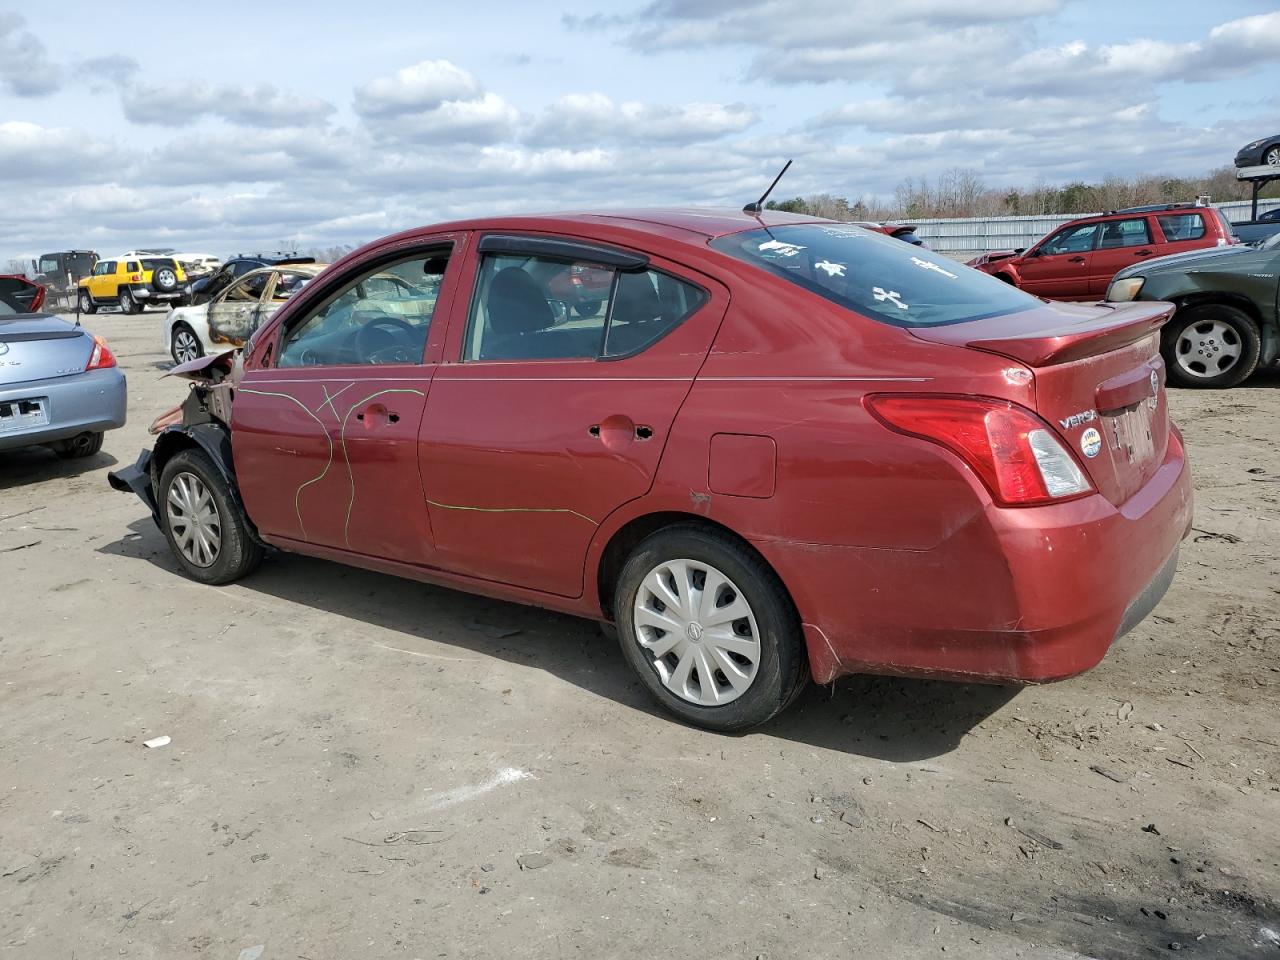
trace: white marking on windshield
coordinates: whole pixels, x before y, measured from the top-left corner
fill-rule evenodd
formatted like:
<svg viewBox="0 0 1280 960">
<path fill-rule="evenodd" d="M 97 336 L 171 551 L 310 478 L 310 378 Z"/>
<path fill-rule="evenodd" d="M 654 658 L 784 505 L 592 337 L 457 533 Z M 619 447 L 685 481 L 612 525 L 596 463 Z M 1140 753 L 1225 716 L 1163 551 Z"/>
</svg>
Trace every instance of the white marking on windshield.
<svg viewBox="0 0 1280 960">
<path fill-rule="evenodd" d="M 884 288 L 877 286 L 872 291 L 874 298 L 877 302 L 883 302 L 887 301 L 891 302 L 901 310 L 905 310 L 909 309 L 909 305 L 901 301 L 899 292 L 895 291 L 886 291 Z"/>
<path fill-rule="evenodd" d="M 829 261 L 824 259 L 814 264 L 815 268 L 826 272 L 829 276 L 836 277 L 843 277 L 847 274 L 845 265 Z"/>
<path fill-rule="evenodd" d="M 803 246 L 779 241 L 775 239 L 771 239 L 758 245 L 759 252 L 772 251 L 776 251 L 780 256 L 791 257 L 795 256 L 801 251 L 807 248 Z"/>
<path fill-rule="evenodd" d="M 952 279 L 956 279 L 957 275 L 949 271 L 937 264 L 912 255 L 911 261 L 921 268 L 934 271 Z"/>
</svg>

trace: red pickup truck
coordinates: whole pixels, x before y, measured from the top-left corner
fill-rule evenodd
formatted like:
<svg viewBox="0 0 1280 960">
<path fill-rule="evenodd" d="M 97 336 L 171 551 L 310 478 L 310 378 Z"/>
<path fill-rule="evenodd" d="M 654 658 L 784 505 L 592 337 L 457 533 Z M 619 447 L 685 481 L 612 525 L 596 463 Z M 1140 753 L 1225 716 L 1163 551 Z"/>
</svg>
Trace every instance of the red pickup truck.
<svg viewBox="0 0 1280 960">
<path fill-rule="evenodd" d="M 1230 223 L 1216 208 L 1183 203 L 1137 207 L 1080 218 L 1063 225 L 1025 250 L 987 252 L 967 264 L 1043 298 L 1062 300 L 1091 301 L 1103 299 L 1112 278 L 1120 270 L 1142 260 L 1198 249 L 1239 243 Z"/>
</svg>

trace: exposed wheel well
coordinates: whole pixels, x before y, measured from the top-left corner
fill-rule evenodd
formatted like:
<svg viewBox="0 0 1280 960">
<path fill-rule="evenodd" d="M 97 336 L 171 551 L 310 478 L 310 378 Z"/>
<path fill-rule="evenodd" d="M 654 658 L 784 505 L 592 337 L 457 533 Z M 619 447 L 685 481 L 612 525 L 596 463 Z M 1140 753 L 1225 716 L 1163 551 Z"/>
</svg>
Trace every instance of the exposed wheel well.
<svg viewBox="0 0 1280 960">
<path fill-rule="evenodd" d="M 995 274 L 996 278 L 1010 285 L 1017 286 L 1012 276 L 1005 272 L 1000 272 Z"/>
<path fill-rule="evenodd" d="M 1183 311 L 1191 308 L 1215 304 L 1229 306 L 1236 308 L 1247 314 L 1258 326 L 1261 333 L 1264 327 L 1263 319 L 1259 312 L 1255 303 L 1247 297 L 1226 292 L 1205 292 L 1172 299 L 1177 308 L 1175 316 Z"/>
<path fill-rule="evenodd" d="M 615 532 L 603 551 L 597 571 L 597 581 L 602 613 L 608 619 L 613 620 L 612 601 L 618 578 L 632 550 L 647 537 L 661 529 L 676 525 L 698 525 L 729 537 L 760 558 L 763 563 L 772 569 L 768 562 L 751 543 L 728 527 L 704 516 L 676 511 L 666 511 L 647 515 L 634 519 Z"/>
</svg>

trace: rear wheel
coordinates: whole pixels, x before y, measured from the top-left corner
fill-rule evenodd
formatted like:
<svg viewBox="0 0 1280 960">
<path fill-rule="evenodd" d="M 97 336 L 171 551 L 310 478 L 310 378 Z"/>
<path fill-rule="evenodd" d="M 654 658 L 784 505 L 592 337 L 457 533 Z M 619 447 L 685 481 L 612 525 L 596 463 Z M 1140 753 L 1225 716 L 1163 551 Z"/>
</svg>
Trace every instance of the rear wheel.
<svg viewBox="0 0 1280 960">
<path fill-rule="evenodd" d="M 250 536 L 247 518 L 236 503 L 222 474 L 203 451 L 188 449 L 175 454 L 165 465 L 160 478 L 158 497 L 163 530 L 173 553 L 186 574 L 195 580 L 214 585 L 229 583 L 250 573 L 260 564 L 264 551 Z"/>
<path fill-rule="evenodd" d="M 174 326 L 171 336 L 171 353 L 176 363 L 181 364 L 200 358 L 204 353 L 202 345 L 192 329 L 184 323 L 179 323 Z"/>
<path fill-rule="evenodd" d="M 1252 374 L 1258 365 L 1261 345 L 1258 329 L 1252 318 L 1239 309 L 1225 304 L 1205 304 L 1180 311 L 1166 327 L 1163 338 L 1164 352 L 1170 379 L 1181 386 L 1203 388 L 1228 388 L 1240 384 Z"/>
<path fill-rule="evenodd" d="M 131 315 L 139 313 L 141 309 L 140 305 L 129 290 L 121 290 L 119 303 L 122 312 Z"/>
<path fill-rule="evenodd" d="M 693 525 L 679 525 L 653 533 L 634 550 L 621 572 L 614 598 L 614 610 L 622 652 L 650 694 L 668 711 L 687 722 L 717 731 L 739 731 L 768 721 L 788 705 L 805 684 L 805 656 L 799 617 L 780 579 L 757 554 L 724 533 Z"/>
<path fill-rule="evenodd" d="M 1271 145 L 1264 153 L 1263 158 L 1264 163 L 1271 166 L 1280 166 L 1280 143 Z"/>
<path fill-rule="evenodd" d="M 80 291 L 78 300 L 79 312 L 85 314 L 92 314 L 96 313 L 97 307 L 88 291 Z"/>
</svg>

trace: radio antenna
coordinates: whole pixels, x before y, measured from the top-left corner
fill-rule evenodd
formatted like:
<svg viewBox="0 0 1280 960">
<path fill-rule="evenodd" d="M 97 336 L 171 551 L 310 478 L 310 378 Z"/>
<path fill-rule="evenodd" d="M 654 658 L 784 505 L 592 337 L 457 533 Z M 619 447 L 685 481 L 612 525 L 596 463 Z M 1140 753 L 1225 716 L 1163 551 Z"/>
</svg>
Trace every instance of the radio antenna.
<svg viewBox="0 0 1280 960">
<path fill-rule="evenodd" d="M 769 187 L 756 202 L 747 204 L 743 209 L 743 212 L 749 214 L 757 214 L 763 210 L 765 201 L 792 164 L 792 160 L 789 159 Z"/>
</svg>

